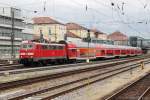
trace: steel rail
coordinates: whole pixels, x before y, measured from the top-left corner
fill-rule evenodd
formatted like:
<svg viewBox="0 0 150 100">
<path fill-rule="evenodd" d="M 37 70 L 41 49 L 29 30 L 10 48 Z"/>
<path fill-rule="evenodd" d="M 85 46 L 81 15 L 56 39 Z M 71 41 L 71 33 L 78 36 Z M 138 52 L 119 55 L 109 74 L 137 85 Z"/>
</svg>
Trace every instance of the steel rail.
<svg viewBox="0 0 150 100">
<path fill-rule="evenodd" d="M 34 68 L 26 68 L 20 69 L 10 70 L 4 71 L 0 71 L 0 76 L 5 76 L 5 73 L 10 74 L 8 75 L 15 74 L 26 73 L 38 71 L 50 70 L 57 69 L 66 68 L 78 66 L 81 66 L 93 64 L 99 64 L 100 63 L 101 64 L 110 62 L 115 61 L 116 63 L 116 61 L 120 62 L 118 61 L 123 61 L 131 59 L 134 59 L 132 58 L 126 58 L 128 59 L 122 59 L 124 60 L 120 59 L 122 60 L 119 59 L 119 60 L 114 59 L 116 60 L 112 60 L 100 62 L 101 61 L 96 62 L 86 63 L 72 64 L 67 65 L 53 66 L 40 67 Z M 146 56 L 142 57 L 134 58 L 136 59 L 149 58 L 149 56 L 144 57 Z"/>
<path fill-rule="evenodd" d="M 126 70 L 113 74 L 115 75 L 122 72 L 130 70 L 132 69 L 130 69 L 131 65 L 127 66 L 116 69 L 118 70 L 128 67 L 128 69 L 124 69 Z M 99 76 L 100 75 L 108 73 L 115 71 L 117 70 L 110 70 L 110 71 L 96 75 L 90 77 L 90 78 L 94 78 Z M 28 95 L 28 96 L 32 94 L 36 94 L 35 93 L 31 93 L 29 94 L 28 94 L 21 96 L 17 98 L 14 98 L 14 100 L 20 98 L 21 98 Z M 69 84 L 72 84 L 76 82 L 80 82 L 80 81 L 87 80 L 87 78 L 85 78 L 81 80 L 76 81 L 78 80 L 75 81 L 75 82 L 68 83 L 65 85 Z M 137 66 L 137 64 L 132 64 L 132 66 L 135 66 L 132 68 L 137 67 L 139 66 L 139 62 Z M 59 85 L 61 86 L 56 86 L 59 87 L 64 85 Z M 102 79 L 97 79 L 97 80 L 101 80 Z M 47 91 L 48 90 L 44 90 L 42 91 Z M 38 91 L 38 93 L 41 92 L 41 91 Z M 49 89 L 52 90 L 52 88 Z M 96 83 L 96 79 L 95 81 Z M 92 81 L 91 83 L 93 83 Z M 52 97 L 54 97 L 53 95 Z M 62 74 L 62 76 L 63 76 L 63 75 Z M 111 75 L 110 74 L 110 76 L 111 76 Z M 107 78 L 107 77 L 106 76 L 106 78 Z M 104 77 L 104 79 L 105 79 L 105 78 Z M 79 87 L 80 87 L 80 86 L 79 85 Z M 54 88 L 54 87 L 53 86 L 53 88 Z M 72 89 L 71 88 L 71 90 L 72 90 Z M 37 92 L 36 91 L 36 93 L 37 93 Z M 63 91 L 63 93 L 64 93 L 64 92 Z M 56 96 L 56 95 L 55 94 L 55 96 Z"/>
<path fill-rule="evenodd" d="M 138 99 L 139 100 L 143 100 L 143 98 L 147 95 L 150 90 L 150 86 L 149 86 Z"/>
<path fill-rule="evenodd" d="M 136 86 L 135 85 L 146 77 L 149 76 L 150 72 L 148 73 L 147 74 L 132 82 L 126 86 L 125 86 L 121 89 L 115 92 L 110 96 L 104 99 L 107 100 L 114 100 L 115 98 L 123 93 L 123 91 L 127 91 L 130 87 Z M 144 95 L 145 92 L 142 92 L 144 93 L 141 95 L 142 96 L 138 98 L 141 100 L 140 98 Z M 149 61 L 148 62 L 149 64 Z M 147 63 L 147 62 L 146 61 L 146 63 Z M 147 92 L 147 91 L 146 90 L 146 92 Z"/>
<path fill-rule="evenodd" d="M 26 68 L 22 66 L 24 65 L 20 64 L 10 64 L 6 65 L 0 66 L 0 72 L 3 71 L 13 70 L 17 69 Z"/>
<path fill-rule="evenodd" d="M 45 94 L 43 92 L 49 92 L 47 93 L 45 93 L 49 95 L 45 96 L 37 96 L 37 97 L 41 99 L 39 100 L 47 100 L 52 99 L 61 95 L 72 91 L 83 87 L 94 83 L 105 79 L 113 76 L 126 71 L 129 71 L 131 66 L 134 66 L 131 68 L 136 68 L 141 65 L 138 62 L 138 64 L 129 65 L 124 67 L 121 67 L 116 69 L 110 70 L 106 72 L 95 75 L 93 75 L 89 77 L 84 78 L 79 80 L 73 81 L 65 84 L 61 84 L 61 85 L 49 88 L 48 88 L 34 92 L 22 95 L 11 99 L 12 100 L 18 99 L 22 99 L 29 96 L 29 97 L 33 95 L 36 95 L 41 93 L 41 95 Z M 55 94 L 56 90 L 58 89 L 58 92 L 56 93 Z M 104 77 L 99 77 L 103 75 L 104 75 Z M 71 88 L 67 89 L 66 88 L 68 87 L 67 86 Z M 78 85 L 76 87 L 76 84 L 80 84 Z M 34 97 L 36 98 L 36 96 L 33 96 Z M 86 81 L 87 79 L 88 81 L 88 82 Z M 49 93 L 50 92 L 51 90 L 51 93 Z M 53 92 L 54 90 L 55 92 Z"/>
<path fill-rule="evenodd" d="M 29 70 L 33 69 L 34 71 L 34 69 L 38 71 L 39 70 L 40 72 L 40 69 L 43 70 L 41 69 L 45 70 L 60 69 L 61 67 L 65 68 L 70 67 L 82 65 L 94 64 L 99 63 L 104 63 L 108 62 L 119 61 L 128 59 L 137 58 L 141 58 L 150 56 L 150 55 L 141 55 L 137 56 L 134 56 L 122 58 L 117 59 L 119 58 L 107 59 L 106 59 L 99 61 L 94 61 L 87 64 L 88 63 L 80 63 L 82 62 L 71 64 L 60 64 L 45 66 L 39 67 L 33 66 L 27 67 L 20 64 L 16 65 L 17 64 L 5 64 L 0 65 L 1 66 L 0 69 L 0 76 L 5 75 L 5 73 L 9 74 L 13 74 L 11 71 L 14 71 L 15 74 L 15 70 L 17 75 L 17 73 L 20 73 L 19 70 L 21 71 L 22 69 L 24 70 L 28 70 L 29 68 Z M 12 65 L 12 66 L 14 65 L 14 67 L 9 67 Z M 30 72 L 32 71 L 27 71 Z"/>
<path fill-rule="evenodd" d="M 109 63 L 108 65 L 108 63 L 99 65 L 92 65 L 92 68 L 89 64 L 89 67 L 81 68 L 84 66 L 79 66 L 81 67 L 77 66 L 80 68 L 75 67 L 71 68 L 70 69 L 65 71 L 65 70 L 55 73 L 53 73 L 49 75 L 45 75 L 37 77 L 30 78 L 26 79 L 13 81 L 4 83 L 0 83 L 0 90 L 2 90 L 13 87 L 21 86 L 25 84 L 31 84 L 37 82 L 46 80 L 51 79 L 52 79 L 65 76 L 73 74 L 82 73 L 82 72 L 91 71 L 96 69 L 100 69 L 116 65 L 116 64 L 120 65 L 118 64 L 122 64 L 138 60 L 141 60 L 139 59 L 131 59 L 133 60 L 118 61 Z"/>
</svg>

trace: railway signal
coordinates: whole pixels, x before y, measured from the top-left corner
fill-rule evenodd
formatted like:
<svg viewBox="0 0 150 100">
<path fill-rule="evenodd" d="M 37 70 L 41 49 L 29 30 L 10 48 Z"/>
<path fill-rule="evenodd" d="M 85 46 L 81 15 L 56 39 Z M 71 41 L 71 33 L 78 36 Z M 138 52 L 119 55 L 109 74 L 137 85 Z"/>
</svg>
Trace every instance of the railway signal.
<svg viewBox="0 0 150 100">
<path fill-rule="evenodd" d="M 89 45 L 91 41 L 90 32 L 90 30 L 86 30 L 88 31 L 87 37 L 88 47 L 88 57 L 86 61 L 88 64 L 89 62 L 89 57 L 90 56 L 89 52 L 90 54 L 89 49 Z"/>
<path fill-rule="evenodd" d="M 144 68 L 144 61 L 141 61 L 141 70 L 145 69 Z"/>
</svg>

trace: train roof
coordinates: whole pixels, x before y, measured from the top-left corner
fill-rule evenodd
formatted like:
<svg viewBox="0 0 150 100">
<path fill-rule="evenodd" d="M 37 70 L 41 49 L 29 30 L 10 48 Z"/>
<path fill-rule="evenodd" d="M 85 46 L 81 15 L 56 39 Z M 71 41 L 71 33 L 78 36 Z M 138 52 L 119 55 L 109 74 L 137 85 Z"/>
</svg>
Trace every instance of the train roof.
<svg viewBox="0 0 150 100">
<path fill-rule="evenodd" d="M 96 47 L 94 48 L 98 47 L 103 48 L 118 49 L 137 49 L 141 50 L 141 48 L 137 47 L 125 46 L 117 45 L 105 44 L 101 44 L 89 43 L 89 47 Z M 88 47 L 88 42 L 84 42 L 81 40 L 82 41 L 78 40 L 80 41 L 76 41 L 70 42 L 72 41 L 66 41 L 68 45 L 69 48 L 73 48 L 78 47 L 76 48 L 81 47 Z M 51 43 L 43 43 L 28 41 L 24 41 L 21 43 L 31 43 L 43 45 L 54 45 L 61 46 L 65 46 L 65 44 Z"/>
<path fill-rule="evenodd" d="M 87 42 L 77 41 L 72 41 L 74 42 L 70 41 L 67 41 L 68 44 L 71 44 L 69 43 L 76 45 L 76 47 L 88 47 L 88 43 Z M 89 47 L 96 47 L 95 44 L 91 43 L 89 43 Z"/>
<path fill-rule="evenodd" d="M 141 50 L 141 48 L 137 47 L 125 46 L 119 45 L 105 44 L 101 44 L 89 43 L 89 47 L 94 47 L 107 48 L 120 49 L 137 49 Z M 73 44 L 77 46 L 75 47 L 88 47 L 88 42 L 84 42 L 81 40 L 77 40 L 79 41 L 72 41 L 74 42 L 68 41 L 66 42 L 68 43 L 72 43 Z"/>
<path fill-rule="evenodd" d="M 72 43 L 68 43 L 68 47 L 71 48 L 76 48 L 77 46 L 76 45 Z"/>
<path fill-rule="evenodd" d="M 23 41 L 22 44 L 32 43 L 33 44 L 47 45 L 53 45 L 64 46 L 64 44 L 52 43 L 42 43 L 29 41 Z"/>
</svg>

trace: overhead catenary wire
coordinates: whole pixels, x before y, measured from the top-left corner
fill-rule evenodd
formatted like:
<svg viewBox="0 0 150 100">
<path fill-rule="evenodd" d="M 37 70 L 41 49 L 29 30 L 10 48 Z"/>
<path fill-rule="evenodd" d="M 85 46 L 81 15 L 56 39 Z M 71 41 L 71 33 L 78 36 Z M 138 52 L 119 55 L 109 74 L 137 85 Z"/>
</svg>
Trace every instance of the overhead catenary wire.
<svg viewBox="0 0 150 100">
<path fill-rule="evenodd" d="M 148 31 L 149 34 L 150 32 L 148 26 L 148 25 L 150 21 L 149 20 L 149 16 L 146 20 L 141 22 L 142 24 L 146 24 L 147 28 L 146 26 L 146 30 Z M 146 8 L 149 8 L 148 7 L 148 0 L 145 4 L 143 3 L 139 0 L 138 0 L 141 5 L 142 7 L 143 5 L 144 10 L 146 11 Z M 147 9 L 147 12 L 150 13 L 150 10 L 148 9 Z M 147 13 L 145 12 L 145 14 Z M 147 16 L 145 16 L 145 17 L 146 17 Z"/>
<path fill-rule="evenodd" d="M 110 17 L 110 16 L 104 13 L 99 10 L 89 7 L 88 6 L 88 10 L 94 11 L 96 13 L 106 17 Z M 82 4 L 76 1 L 72 0 L 72 3 L 78 5 L 79 6 L 83 6 L 84 8 L 85 4 Z"/>
<path fill-rule="evenodd" d="M 86 5 L 85 7 L 85 3 L 83 3 L 72 0 L 71 4 L 72 3 L 76 5 L 82 7 L 80 6 L 84 6 L 86 10 L 87 8 L 90 12 L 89 16 L 94 16 L 90 19 L 95 18 L 93 23 L 91 20 L 91 22 L 89 21 L 91 24 L 96 23 L 94 24 L 102 23 L 106 23 L 104 24 L 111 23 L 120 23 L 125 24 L 129 27 L 131 28 L 131 27 L 134 28 L 135 29 L 133 30 L 136 30 L 137 33 L 138 30 L 132 26 L 132 24 L 136 24 L 136 22 L 128 20 L 129 19 L 130 19 L 128 15 L 126 14 L 122 14 L 125 13 L 124 8 L 126 4 L 124 3 L 126 2 L 119 1 L 110 0 L 111 2 L 110 1 L 109 5 L 105 5 L 104 3 L 99 3 L 101 2 L 97 0 L 93 0 L 96 1 L 100 2 L 96 4 L 100 4 L 103 5 L 103 6 L 108 8 L 112 10 L 112 15 L 109 14 L 105 12 L 104 14 L 103 10 L 94 8 L 94 7 L 89 6 L 91 5 L 87 5 L 88 1 L 87 0 Z M 103 20 L 99 17 L 96 17 L 96 15 L 100 15 L 108 18 L 112 17 L 112 21 L 101 21 Z M 46 12 L 48 10 L 46 4 L 48 3 L 43 2 L 43 6 L 44 5 L 42 9 L 43 9 L 44 12 Z M 55 0 L 53 0 L 53 13 L 55 13 Z M 143 8 L 146 7 L 144 8 L 148 8 L 148 6 L 149 4 L 145 4 L 144 2 Z M 32 10 L 28 9 L 20 8 L 23 9 L 26 11 L 32 12 Z M 39 11 L 38 10 L 38 14 L 42 14 L 43 12 Z M 148 24 L 149 24 L 149 22 L 147 19 L 145 23 Z M 143 22 L 141 23 L 138 20 L 137 24 L 142 24 Z M 114 19 L 115 17 L 116 14 L 118 17 L 115 18 L 117 19 Z M 86 24 L 88 23 L 86 22 L 82 22 Z M 46 0 L 41 0 L 44 1 L 48 1 Z M 145 2 L 147 3 L 149 1 Z M 55 16 L 55 14 L 52 15 Z M 121 20 L 122 18 L 123 20 L 123 21 Z M 100 20 L 95 20 L 98 19 Z M 119 2 L 119 4 L 117 3 Z M 119 16 L 118 15 L 119 12 Z M 58 16 L 57 18 L 59 18 Z M 120 18 L 120 22 L 119 20 Z"/>
<path fill-rule="evenodd" d="M 120 23 L 125 24 L 127 25 L 127 27 L 128 27 L 134 31 L 140 34 L 142 33 L 140 32 L 131 26 L 131 25 L 128 25 L 128 24 L 137 24 L 136 22 L 133 23 L 133 22 L 125 22 L 123 19 L 123 18 L 121 18 L 121 16 L 120 16 L 120 11 L 122 11 L 121 15 L 123 15 L 126 16 L 128 18 L 124 13 L 124 5 L 126 3 L 122 2 L 122 7 L 120 8 L 117 3 L 117 6 L 119 10 L 120 10 L 119 12 L 119 19 L 122 19 L 120 20 Z M 115 6 L 115 3 L 113 3 L 111 2 L 111 4 L 112 6 Z M 116 7 L 115 10 L 117 13 L 118 14 L 118 11 Z M 112 0 L 109 0 L 112 1 Z M 108 7 L 111 8 L 111 7 Z M 114 10 L 114 9 L 113 9 Z M 120 9 L 121 9 L 121 10 Z"/>
<path fill-rule="evenodd" d="M 141 35 L 142 33 L 134 28 L 129 24 L 126 24 L 129 28 Z M 120 16 L 124 16 L 128 18 L 129 19 L 128 17 L 119 13 L 119 11 L 117 11 L 118 15 L 124 25 L 124 21 L 122 17 Z"/>
<path fill-rule="evenodd" d="M 96 14 L 101 15 L 105 17 L 109 17 L 108 18 L 112 16 L 107 15 L 102 12 L 100 11 L 102 10 L 93 9 L 95 8 L 88 7 L 88 11 L 89 10 L 93 13 L 95 12 Z M 73 0 L 73 2 L 71 2 L 79 6 L 84 6 L 82 4 Z M 99 22 L 95 21 L 95 25 L 96 23 L 100 23 L 100 20 Z M 101 20 L 103 20 L 99 18 L 99 17 L 97 18 Z M 95 14 L 93 14 L 93 15 L 94 15 Z M 96 17 L 95 16 L 95 18 L 96 18 Z"/>
<path fill-rule="evenodd" d="M 141 33 L 126 23 L 124 21 L 121 17 L 118 10 L 114 10 L 118 13 L 120 20 L 121 18 L 121 21 L 123 24 L 127 24 L 127 26 L 136 32 Z M 121 14 L 124 15 L 124 10 L 123 12 L 124 8 L 124 4 L 126 3 L 122 2 L 122 6 L 121 9 L 123 13 Z M 113 9 L 113 8 L 115 5 L 114 1 L 113 3 L 112 0 L 109 1 L 111 1 L 112 11 Z M 120 8 L 117 3 L 117 7 L 120 11 Z M 97 0 L 95 1 L 99 2 Z M 109 8 L 110 8 L 110 7 L 109 6 Z"/>
</svg>

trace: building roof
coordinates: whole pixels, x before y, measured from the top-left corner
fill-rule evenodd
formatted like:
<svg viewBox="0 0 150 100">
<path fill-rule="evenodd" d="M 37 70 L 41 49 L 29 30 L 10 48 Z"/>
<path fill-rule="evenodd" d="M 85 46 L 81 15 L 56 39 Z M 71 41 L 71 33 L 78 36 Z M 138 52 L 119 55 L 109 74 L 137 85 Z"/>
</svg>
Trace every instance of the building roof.
<svg viewBox="0 0 150 100">
<path fill-rule="evenodd" d="M 90 29 L 90 31 L 94 32 L 96 35 L 96 33 L 99 34 L 107 34 L 96 29 Z"/>
<path fill-rule="evenodd" d="M 59 24 L 63 25 L 65 24 L 61 23 L 60 22 L 53 19 L 49 17 L 34 17 L 33 19 L 33 23 L 36 24 Z"/>
<path fill-rule="evenodd" d="M 124 40 L 128 40 L 128 37 L 124 34 L 118 31 L 114 32 L 112 34 L 108 35 L 108 38 L 112 40 L 118 40 L 119 41 Z"/>
<path fill-rule="evenodd" d="M 67 31 L 67 35 L 66 33 L 67 37 L 78 38 L 82 38 L 80 37 L 75 34 L 71 32 Z"/>
<path fill-rule="evenodd" d="M 68 23 L 66 24 L 67 30 L 88 30 L 88 29 L 76 23 Z"/>
</svg>

